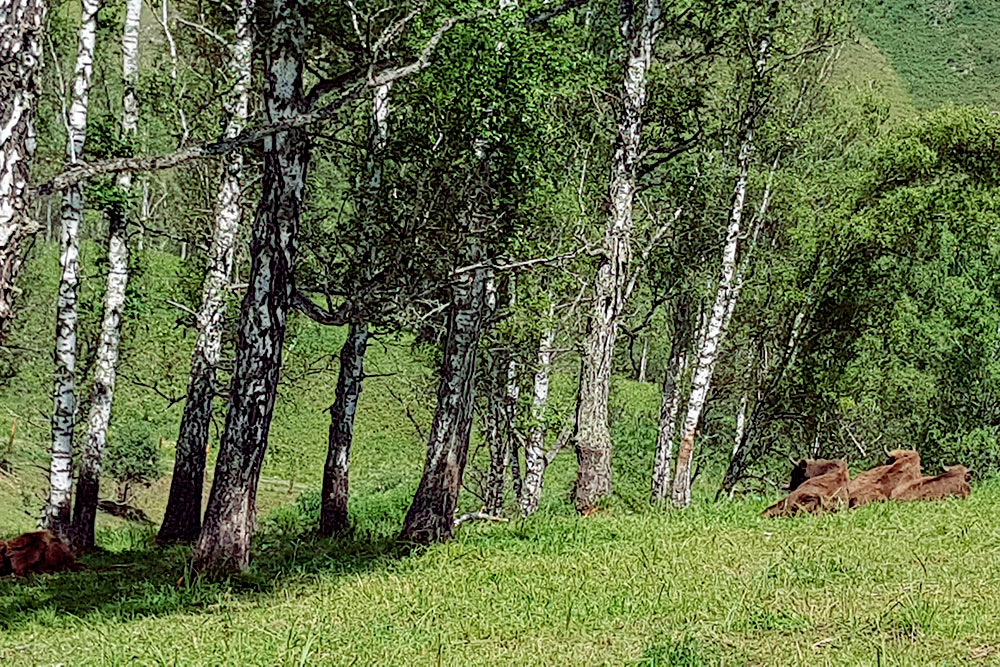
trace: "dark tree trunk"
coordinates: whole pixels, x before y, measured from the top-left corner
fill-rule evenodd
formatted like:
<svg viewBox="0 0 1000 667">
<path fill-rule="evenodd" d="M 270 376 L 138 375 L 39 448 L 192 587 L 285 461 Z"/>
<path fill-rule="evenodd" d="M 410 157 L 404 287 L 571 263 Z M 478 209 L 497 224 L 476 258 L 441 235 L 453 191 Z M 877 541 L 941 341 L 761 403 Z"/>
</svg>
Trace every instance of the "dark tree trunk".
<svg viewBox="0 0 1000 667">
<path fill-rule="evenodd" d="M 511 375 L 514 371 L 514 362 L 506 351 L 499 351 L 491 356 L 493 368 L 490 379 L 490 395 L 488 401 L 488 413 L 487 436 L 490 459 L 484 503 L 486 513 L 499 515 L 503 511 L 507 471 L 515 472 L 512 466 L 513 447 L 511 418 L 513 413 L 513 406 L 509 405 L 510 401 L 517 398 L 511 396 Z"/>
<path fill-rule="evenodd" d="M 471 270 L 459 277 L 452 289 L 452 298 L 437 398 L 438 402 L 432 426 L 424 472 L 419 486 L 405 519 L 400 539 L 407 542 L 428 543 L 449 539 L 453 533 L 453 523 L 468 452 L 472 418 L 473 394 L 477 349 L 481 331 L 485 289 L 485 278 L 483 270 Z M 469 253 L 468 264 L 478 263 L 481 259 L 477 241 L 471 241 L 476 248 Z"/>
<path fill-rule="evenodd" d="M 323 474 L 320 528 L 324 536 L 348 530 L 349 467 L 354 421 L 363 382 L 363 366 L 369 335 L 365 323 L 351 323 L 348 335 L 340 353 L 340 366 L 335 401 L 331 408 L 331 420 L 328 439 L 328 451 Z"/>
<path fill-rule="evenodd" d="M 242 306 L 235 368 L 230 390 L 230 403 L 203 526 L 191 558 L 194 570 L 220 572 L 242 570 L 249 562 L 250 539 L 256 527 L 256 493 L 273 410 L 280 370 L 287 315 L 293 289 L 293 265 L 310 149 L 304 129 L 277 133 L 264 141 L 265 154 L 261 200 L 253 225 L 251 244 L 252 261 L 246 294 Z M 304 16 L 309 0 L 275 0 L 268 58 L 265 103 L 269 122 L 278 122 L 304 112 L 302 42 L 305 32 Z"/>
<path fill-rule="evenodd" d="M 241 196 L 243 157 L 241 151 L 235 151 L 228 156 L 224 167 L 217 197 L 214 234 L 203 289 L 201 306 L 197 317 L 198 335 L 193 352 L 185 405 L 176 446 L 175 461 L 166 511 L 158 536 L 160 542 L 193 542 L 198 536 L 201 526 L 201 506 L 213 402 L 216 391 L 216 368 L 221 357 L 223 318 L 225 313 L 224 290 L 229 281 L 233 265 L 235 244 L 241 220 Z M 241 132 L 247 120 L 253 40 L 252 20 L 255 0 L 241 0 L 237 13 L 230 69 L 235 78 L 228 105 L 230 116 L 225 136 L 232 138 Z"/>
<path fill-rule="evenodd" d="M 452 285 L 446 337 L 437 396 L 437 405 L 429 437 L 428 452 L 421 481 L 405 519 L 399 540 L 414 543 L 429 543 L 449 539 L 453 534 L 455 514 L 468 453 L 473 410 L 477 354 L 487 303 L 487 271 L 484 267 L 465 271 L 455 276 Z M 479 236 L 485 228 L 484 220 L 491 212 L 491 195 L 489 187 L 489 163 L 485 154 L 480 154 L 479 171 L 472 186 L 462 226 L 467 232 L 466 244 L 460 258 L 462 267 L 482 264 L 484 255 Z"/>
</svg>

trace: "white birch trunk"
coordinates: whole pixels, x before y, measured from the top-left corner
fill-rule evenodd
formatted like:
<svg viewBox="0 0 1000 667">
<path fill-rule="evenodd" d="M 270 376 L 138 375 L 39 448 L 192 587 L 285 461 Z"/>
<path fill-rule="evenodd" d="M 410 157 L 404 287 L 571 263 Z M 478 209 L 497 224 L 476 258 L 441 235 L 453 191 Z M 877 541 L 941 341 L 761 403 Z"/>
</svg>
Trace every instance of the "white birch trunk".
<svg viewBox="0 0 1000 667">
<path fill-rule="evenodd" d="M 643 345 L 640 360 L 637 379 L 638 383 L 645 383 L 646 379 L 649 347 L 649 338 L 647 335 L 643 340 Z"/>
<path fill-rule="evenodd" d="M 704 338 L 700 347 L 692 380 L 692 388 L 683 425 L 672 493 L 673 503 L 679 507 L 687 507 L 691 501 L 691 477 L 696 431 L 709 393 L 720 346 L 725 335 L 726 327 L 735 307 L 741 285 L 737 277 L 737 255 L 741 227 L 746 200 L 751 156 L 754 146 L 754 120 L 748 117 L 745 121 L 744 135 L 737 162 L 738 172 L 723 251 L 721 274 L 714 303 L 706 325 Z M 767 58 L 770 45 L 769 38 L 765 37 L 760 42 L 755 74 L 760 77 L 766 69 Z"/>
<path fill-rule="evenodd" d="M 723 252 L 722 269 L 713 307 L 708 319 L 703 340 L 699 350 L 692 380 L 692 387 L 683 424 L 672 495 L 674 504 L 680 507 L 690 505 L 690 476 L 696 430 L 709 392 L 720 345 L 724 334 L 724 325 L 731 308 L 739 238 L 748 180 L 750 155 L 753 144 L 752 129 L 748 129 L 738 159 L 738 174 Z"/>
<path fill-rule="evenodd" d="M 531 424 L 527 443 L 525 449 L 525 476 L 519 501 L 521 514 L 525 516 L 531 515 L 537 511 L 542 493 L 544 476 L 547 465 L 545 446 L 546 429 L 544 423 L 545 409 L 549 395 L 553 348 L 555 340 L 555 329 L 549 326 L 539 339 L 536 368 L 533 383 L 533 392 L 531 414 Z"/>
<path fill-rule="evenodd" d="M 277 133 L 264 139 L 264 168 L 262 180 L 262 195 L 254 222 L 251 243 L 251 269 L 242 306 L 234 372 L 230 388 L 230 402 L 203 526 L 191 558 L 194 570 L 243 570 L 249 562 L 250 539 L 256 527 L 256 493 L 276 397 L 288 311 L 293 289 L 293 266 L 310 154 L 308 136 L 302 128 Z M 305 17 L 309 9 L 309 0 L 274 0 L 264 99 L 268 123 L 280 122 L 304 113 L 303 85 Z"/>
<path fill-rule="evenodd" d="M 690 350 L 679 339 L 673 349 L 663 385 L 660 414 L 651 490 L 651 504 L 657 504 L 666 497 L 669 487 L 671 466 L 675 439 L 678 408 L 680 404 L 681 386 L 690 358 Z"/>
<path fill-rule="evenodd" d="M 86 436 L 74 502 L 72 536 L 73 546 L 76 551 L 83 551 L 94 547 L 96 518 L 102 462 L 112 409 L 121 336 L 122 312 L 125 300 L 128 277 L 127 223 L 129 213 L 124 206 L 116 205 L 110 213 L 107 280 L 101 334 L 95 362 L 94 382 Z M 122 42 L 123 64 L 123 107 L 121 123 L 123 137 L 134 144 L 138 123 L 138 111 L 136 89 L 139 60 L 139 36 L 142 0 L 127 0 Z M 117 186 L 127 192 L 131 186 L 132 174 L 123 171 L 117 178 Z"/>
<path fill-rule="evenodd" d="M 76 408 L 75 389 L 75 373 L 77 342 L 77 305 L 79 278 L 79 227 L 83 218 L 82 188 L 74 184 L 63 191 L 60 240 L 61 252 L 60 260 L 61 272 L 57 302 L 54 387 L 54 406 L 52 418 L 52 443 L 49 496 L 40 525 L 68 540 L 71 500 L 73 446 Z M 98 0 L 83 0 L 71 104 L 67 116 L 68 139 L 67 144 L 67 161 L 69 165 L 76 164 L 84 148 L 97 28 Z"/>
<path fill-rule="evenodd" d="M 192 355 L 187 395 L 177 443 L 175 461 L 168 503 L 158 539 L 163 542 L 190 542 L 196 539 L 201 526 L 201 506 L 213 400 L 216 393 L 217 368 L 221 356 L 223 319 L 225 314 L 224 294 L 233 269 L 235 244 L 242 218 L 241 195 L 242 188 L 243 156 L 242 151 L 233 151 L 226 156 L 216 201 L 214 231 L 197 319 L 198 333 Z M 253 48 L 253 15 L 255 0 L 240 0 L 236 17 L 235 34 L 229 65 L 233 86 L 227 105 L 229 116 L 225 136 L 232 139 L 243 130 L 247 123 Z"/>
<path fill-rule="evenodd" d="M 581 513 L 591 510 L 597 500 L 611 492 L 612 445 L 608 420 L 608 403 L 614 350 L 618 331 L 618 319 L 625 307 L 630 264 L 633 227 L 632 209 L 636 190 L 636 170 L 639 159 L 642 120 L 647 94 L 647 72 L 651 62 L 660 10 L 659 0 L 645 0 L 641 8 L 642 16 L 637 17 L 632 3 L 621 4 L 621 33 L 628 51 L 622 85 L 623 107 L 618 121 L 616 145 L 609 182 L 609 210 L 604 239 L 604 253 L 595 278 L 592 312 L 589 317 L 583 349 L 577 402 L 575 440 L 578 459 L 578 473 L 574 491 L 576 509 Z"/>
<path fill-rule="evenodd" d="M 31 162 L 35 147 L 33 120 L 36 109 L 36 77 L 42 62 L 42 39 L 48 3 L 44 0 L 4 0 L 0 5 L 0 344 L 2 344 L 13 316 L 13 304 L 16 294 L 16 282 L 24 261 L 24 242 L 36 232 L 37 227 L 31 220 L 28 212 L 27 197 Z"/>
</svg>

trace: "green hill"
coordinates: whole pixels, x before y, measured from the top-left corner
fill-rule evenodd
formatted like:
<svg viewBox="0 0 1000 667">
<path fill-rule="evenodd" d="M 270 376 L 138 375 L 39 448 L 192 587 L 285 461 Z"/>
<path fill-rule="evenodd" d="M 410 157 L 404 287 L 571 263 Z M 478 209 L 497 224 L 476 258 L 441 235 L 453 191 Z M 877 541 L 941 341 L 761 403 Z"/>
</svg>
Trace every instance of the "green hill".
<svg viewBox="0 0 1000 667">
<path fill-rule="evenodd" d="M 926 109 L 952 103 L 1000 108 L 1000 4 L 994 0 L 860 0 L 859 27 L 879 48 L 905 83 L 917 106 Z"/>
</svg>

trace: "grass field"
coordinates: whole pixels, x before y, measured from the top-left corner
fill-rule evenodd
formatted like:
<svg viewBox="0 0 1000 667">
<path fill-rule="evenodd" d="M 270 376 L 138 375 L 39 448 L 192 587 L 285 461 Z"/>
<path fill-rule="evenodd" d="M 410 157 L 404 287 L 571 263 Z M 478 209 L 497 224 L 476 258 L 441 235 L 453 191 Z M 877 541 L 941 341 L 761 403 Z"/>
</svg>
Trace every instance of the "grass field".
<svg viewBox="0 0 1000 667">
<path fill-rule="evenodd" d="M 970 500 L 903 505 L 877 505 L 835 515 L 771 521 L 758 518 L 764 499 L 720 504 L 703 501 L 687 512 L 610 510 L 587 519 L 551 515 L 520 523 L 466 526 L 455 542 L 411 553 L 400 552 L 390 541 L 402 508 L 361 503 L 356 537 L 342 542 L 314 538 L 311 501 L 279 511 L 268 520 L 258 542 L 257 557 L 246 576 L 224 583 L 180 580 L 184 573 L 185 550 L 149 551 L 142 533 L 103 535 L 112 552 L 89 558 L 85 572 L 0 582 L 0 664 L 427 664 L 472 665 L 522 664 L 641 665 L 996 664 L 1000 648 L 1000 484 L 979 485 Z"/>
</svg>

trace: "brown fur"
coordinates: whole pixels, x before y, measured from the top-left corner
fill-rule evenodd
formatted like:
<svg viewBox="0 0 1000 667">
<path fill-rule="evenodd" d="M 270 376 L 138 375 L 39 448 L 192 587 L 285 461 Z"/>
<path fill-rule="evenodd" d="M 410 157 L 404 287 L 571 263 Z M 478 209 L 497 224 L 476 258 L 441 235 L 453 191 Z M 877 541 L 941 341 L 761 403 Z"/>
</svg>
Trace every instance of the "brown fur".
<svg viewBox="0 0 1000 667">
<path fill-rule="evenodd" d="M 868 503 L 888 500 L 896 488 L 903 485 L 921 478 L 920 461 L 919 453 L 913 450 L 896 449 L 889 453 L 890 463 L 862 473 L 852 480 L 849 487 L 850 503 L 851 508 L 859 507 Z"/>
<path fill-rule="evenodd" d="M 18 577 L 23 577 L 30 573 L 45 573 L 80 569 L 74 557 L 66 545 L 55 535 L 47 530 L 38 532 L 26 533 L 5 542 L 0 541 L 0 575 L 11 574 Z"/>
<path fill-rule="evenodd" d="M 765 510 L 762 515 L 768 518 L 783 516 L 792 516 L 802 512 L 813 513 L 824 511 L 836 511 L 849 502 L 848 489 L 850 478 L 847 466 L 843 461 L 835 461 L 833 469 L 826 473 L 806 480 L 785 498 Z"/>
<path fill-rule="evenodd" d="M 947 468 L 945 473 L 937 476 L 925 477 L 905 483 L 894 489 L 890 499 L 900 501 L 939 500 L 950 497 L 967 498 L 971 491 L 968 481 L 971 475 L 970 471 L 964 466 L 958 465 Z"/>
<path fill-rule="evenodd" d="M 820 476 L 837 469 L 841 465 L 847 465 L 843 460 L 813 459 L 802 459 L 796 464 L 792 471 L 789 482 L 785 489 L 789 491 L 794 491 L 806 481 L 809 479 Z"/>
</svg>

